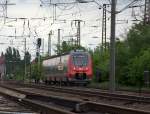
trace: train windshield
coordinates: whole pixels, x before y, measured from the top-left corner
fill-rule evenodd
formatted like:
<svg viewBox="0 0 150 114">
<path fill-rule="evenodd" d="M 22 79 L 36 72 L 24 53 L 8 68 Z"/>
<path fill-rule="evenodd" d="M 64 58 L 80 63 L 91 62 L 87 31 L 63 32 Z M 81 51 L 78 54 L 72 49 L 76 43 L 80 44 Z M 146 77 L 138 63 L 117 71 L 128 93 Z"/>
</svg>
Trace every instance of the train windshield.
<svg viewBox="0 0 150 114">
<path fill-rule="evenodd" d="M 72 56 L 73 60 L 73 64 L 76 66 L 87 66 L 88 62 L 88 55 L 86 54 L 73 54 Z"/>
</svg>

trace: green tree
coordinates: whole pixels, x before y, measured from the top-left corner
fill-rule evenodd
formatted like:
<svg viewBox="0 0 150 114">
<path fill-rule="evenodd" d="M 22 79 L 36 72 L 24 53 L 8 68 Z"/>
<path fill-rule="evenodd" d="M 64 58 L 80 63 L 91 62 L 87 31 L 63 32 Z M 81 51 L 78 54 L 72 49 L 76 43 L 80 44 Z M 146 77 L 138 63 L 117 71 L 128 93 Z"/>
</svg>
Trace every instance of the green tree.
<svg viewBox="0 0 150 114">
<path fill-rule="evenodd" d="M 133 58 L 135 56 L 140 52 L 141 52 L 141 50 L 150 48 L 150 44 L 149 46 L 150 42 L 149 38 L 150 36 L 150 25 L 143 25 L 143 23 L 139 23 L 132 27 L 127 35 L 127 39 L 126 41 L 130 50 L 130 52 Z"/>
<path fill-rule="evenodd" d="M 24 69 L 22 68 L 24 68 L 23 65 L 23 59 L 22 61 L 18 50 L 14 48 L 8 47 L 6 50 L 5 56 L 6 70 L 6 74 L 11 78 L 18 79 L 22 79 L 23 75 L 23 73 Z"/>
<path fill-rule="evenodd" d="M 99 69 L 101 73 L 101 77 L 102 81 L 104 81 L 108 80 L 109 68 L 109 51 L 107 48 L 105 51 L 103 50 L 102 49 L 100 46 L 97 46 L 93 51 L 91 50 L 88 51 L 91 53 L 93 62 L 93 69 L 95 77 L 96 75 L 96 69 Z"/>
<path fill-rule="evenodd" d="M 6 72 L 7 74 L 11 74 L 12 72 L 13 65 L 12 67 L 13 64 L 12 63 L 13 54 L 11 46 L 10 48 L 9 46 L 6 50 L 5 56 L 6 64 Z"/>
<path fill-rule="evenodd" d="M 149 54 L 150 42 L 149 38 L 150 34 L 150 25 L 144 25 L 141 23 L 134 25 L 129 31 L 127 34 L 127 38 L 124 41 L 116 43 L 116 73 L 119 83 L 129 85 L 141 85 L 143 81 L 143 75 L 144 69 L 146 69 L 148 68 L 144 68 L 149 64 L 150 59 L 149 58 Z M 149 68 L 148 70 L 150 70 Z"/>
<path fill-rule="evenodd" d="M 42 79 L 43 72 L 42 63 L 41 61 L 40 66 L 36 60 L 33 64 L 32 62 L 31 69 L 32 69 L 31 74 L 31 79 L 32 79 L 36 82 L 34 83 L 38 83 L 40 80 L 41 79 Z"/>
<path fill-rule="evenodd" d="M 82 46 L 77 46 L 70 43 L 68 43 L 65 41 L 64 40 L 60 46 L 57 44 L 56 46 L 56 50 L 54 50 L 56 54 L 60 54 L 58 53 L 62 54 L 60 53 L 65 53 L 75 49 L 81 49 L 85 50 L 86 49 Z"/>
<path fill-rule="evenodd" d="M 149 70 L 150 72 L 150 47 L 149 49 L 141 51 L 139 55 L 136 56 L 132 59 L 130 61 L 127 68 L 128 68 L 128 76 L 127 74 L 128 78 L 128 83 L 131 85 L 136 85 L 138 86 L 143 84 L 143 80 L 144 72 L 145 70 Z"/>
<path fill-rule="evenodd" d="M 128 46 L 126 42 L 124 41 L 117 41 L 116 44 L 116 78 L 119 83 L 125 84 L 125 81 L 123 80 L 126 80 L 126 74 L 127 76 L 126 72 L 127 74 L 126 67 L 128 65 L 128 61 L 130 60 L 130 54 Z"/>
</svg>

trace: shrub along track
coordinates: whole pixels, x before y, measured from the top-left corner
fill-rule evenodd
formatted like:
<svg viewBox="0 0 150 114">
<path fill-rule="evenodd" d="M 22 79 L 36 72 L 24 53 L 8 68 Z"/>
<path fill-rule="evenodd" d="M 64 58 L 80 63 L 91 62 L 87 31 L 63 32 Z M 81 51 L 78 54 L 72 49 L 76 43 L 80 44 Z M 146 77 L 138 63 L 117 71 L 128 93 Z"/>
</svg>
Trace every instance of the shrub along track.
<svg viewBox="0 0 150 114">
<path fill-rule="evenodd" d="M 21 84 L 11 83 L 11 87 L 7 85 L 9 84 L 7 83 L 0 85 L 7 88 L 8 89 L 14 90 L 18 92 L 26 95 L 26 99 L 31 100 L 49 105 L 55 107 L 62 110 L 63 109 L 67 110 L 68 112 L 75 113 L 82 113 L 87 114 L 85 113 L 91 114 L 103 112 L 111 113 L 116 114 L 150 114 L 150 112 L 149 108 L 150 106 L 145 108 L 143 109 L 139 107 L 143 106 L 146 105 L 150 105 L 150 98 L 146 97 L 136 96 L 126 95 L 111 93 L 94 91 L 88 90 L 67 88 L 61 87 L 49 86 L 30 84 Z M 136 104 L 138 106 L 132 106 L 133 104 L 135 105 Z M 148 111 L 143 111 L 146 109 Z"/>
</svg>

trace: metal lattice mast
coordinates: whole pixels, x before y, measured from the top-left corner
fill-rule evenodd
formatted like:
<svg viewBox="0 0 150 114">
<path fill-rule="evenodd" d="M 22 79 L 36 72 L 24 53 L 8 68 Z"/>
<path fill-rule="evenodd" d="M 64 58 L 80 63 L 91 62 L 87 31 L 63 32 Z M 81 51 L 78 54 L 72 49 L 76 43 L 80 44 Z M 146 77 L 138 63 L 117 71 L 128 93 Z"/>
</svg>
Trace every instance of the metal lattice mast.
<svg viewBox="0 0 150 114">
<path fill-rule="evenodd" d="M 75 45 L 78 46 L 82 45 L 81 44 L 81 22 L 84 22 L 81 20 L 73 20 L 74 23 L 75 21 L 75 26 L 77 26 L 76 40 L 76 41 Z"/>
<path fill-rule="evenodd" d="M 103 10 L 102 23 L 102 51 L 104 47 L 106 50 L 106 5 L 108 4 L 103 4 Z"/>
<path fill-rule="evenodd" d="M 4 23 L 5 23 L 7 17 L 8 9 L 8 5 L 16 5 L 13 3 L 8 3 L 8 0 L 5 0 L 3 3 L 1 0 L 0 5 L 1 6 L 3 7 L 3 11 Z"/>
<path fill-rule="evenodd" d="M 78 25 L 77 30 L 77 45 L 80 46 L 80 39 L 81 41 L 80 36 L 80 24 L 81 20 L 78 20 L 78 24 L 77 27 Z"/>
<path fill-rule="evenodd" d="M 145 9 L 144 20 L 144 24 L 150 24 L 150 0 L 145 0 Z"/>
</svg>

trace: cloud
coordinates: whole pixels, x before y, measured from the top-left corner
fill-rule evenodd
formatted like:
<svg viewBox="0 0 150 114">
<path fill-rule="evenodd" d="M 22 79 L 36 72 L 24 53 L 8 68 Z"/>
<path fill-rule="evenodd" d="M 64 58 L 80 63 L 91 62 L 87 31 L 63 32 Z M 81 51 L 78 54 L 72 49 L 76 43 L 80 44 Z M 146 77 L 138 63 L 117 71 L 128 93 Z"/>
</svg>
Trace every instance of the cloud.
<svg viewBox="0 0 150 114">
<path fill-rule="evenodd" d="M 17 0 L 18 3 L 26 3 L 31 0 Z"/>
</svg>

